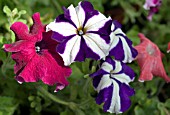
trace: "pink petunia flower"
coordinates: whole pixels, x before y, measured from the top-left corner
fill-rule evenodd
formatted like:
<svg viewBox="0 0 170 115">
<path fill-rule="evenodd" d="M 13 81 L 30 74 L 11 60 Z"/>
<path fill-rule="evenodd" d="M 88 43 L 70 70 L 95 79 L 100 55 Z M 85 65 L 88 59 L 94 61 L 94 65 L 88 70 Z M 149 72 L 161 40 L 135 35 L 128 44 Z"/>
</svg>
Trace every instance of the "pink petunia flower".
<svg viewBox="0 0 170 115">
<path fill-rule="evenodd" d="M 146 0 L 144 6 L 143 4 L 144 9 L 149 10 L 149 14 L 148 14 L 147 18 L 150 22 L 152 20 L 152 16 L 159 11 L 159 9 L 162 3 L 162 0 Z"/>
<path fill-rule="evenodd" d="M 168 44 L 167 53 L 169 53 L 170 51 L 170 41 Z"/>
<path fill-rule="evenodd" d="M 140 77 L 139 76 L 139 81 L 145 81 L 152 80 L 153 76 L 157 76 L 163 78 L 166 82 L 170 82 L 170 78 L 168 77 L 166 73 L 162 62 L 162 58 L 160 57 L 162 57 L 161 52 L 158 47 L 157 45 L 152 42 L 141 33 L 138 34 L 138 35 L 140 39 L 141 43 L 139 45 L 135 46 L 135 48 L 138 52 L 137 58 L 136 58 L 141 70 Z"/>
<path fill-rule="evenodd" d="M 38 80 L 42 80 L 45 84 L 52 85 L 57 85 L 55 91 L 61 90 L 62 89 L 69 84 L 66 78 L 69 77 L 72 71 L 69 67 L 64 66 L 64 63 L 61 57 L 55 50 L 56 50 L 56 45 L 58 44 L 55 40 L 51 39 L 52 32 L 45 32 L 45 26 L 41 24 L 40 17 L 40 13 L 36 13 L 32 16 L 34 24 L 33 25 L 30 29 L 30 32 L 26 24 L 24 24 L 21 22 L 17 22 L 12 25 L 10 29 L 15 33 L 16 37 L 16 42 L 11 44 L 5 44 L 4 47 L 5 51 L 10 52 L 12 52 L 12 58 L 16 63 L 14 67 L 14 73 L 16 74 L 15 78 L 19 83 L 26 82 L 37 82 Z"/>
</svg>

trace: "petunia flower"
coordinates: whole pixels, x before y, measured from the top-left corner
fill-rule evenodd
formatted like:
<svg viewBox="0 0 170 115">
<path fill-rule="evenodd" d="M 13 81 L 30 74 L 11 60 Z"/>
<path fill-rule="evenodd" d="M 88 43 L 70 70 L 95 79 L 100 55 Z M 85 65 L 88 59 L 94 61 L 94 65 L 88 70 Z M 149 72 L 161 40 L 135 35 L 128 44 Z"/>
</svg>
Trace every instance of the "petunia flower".
<svg viewBox="0 0 170 115">
<path fill-rule="evenodd" d="M 64 8 L 64 14 L 61 15 L 56 18 L 54 22 L 52 22 L 48 25 L 47 26 L 47 31 L 51 30 L 54 32 L 52 37 L 60 43 L 57 48 L 57 50 L 62 57 L 65 65 L 70 65 L 72 62 L 77 61 L 84 61 L 86 57 L 87 58 L 91 58 L 97 60 L 102 58 L 106 56 L 108 51 L 110 39 L 109 38 L 110 29 L 111 23 L 112 23 L 111 18 L 107 18 L 102 14 L 96 10 L 95 11 L 91 3 L 87 1 L 83 1 L 78 4 L 78 6 L 74 8 L 72 4 L 67 8 L 68 9 Z"/>
<path fill-rule="evenodd" d="M 147 18 L 150 22 L 152 20 L 152 16 L 159 11 L 159 9 L 162 3 L 162 0 L 146 0 L 144 6 L 143 4 L 144 9 L 149 10 L 149 14 L 148 14 Z"/>
<path fill-rule="evenodd" d="M 170 41 L 168 44 L 167 53 L 169 53 L 170 51 Z"/>
<path fill-rule="evenodd" d="M 114 56 L 116 60 L 119 60 L 125 62 L 123 63 L 128 63 L 126 62 L 130 63 L 134 60 L 137 55 L 137 53 L 136 48 L 135 50 L 132 46 L 132 42 L 121 29 L 121 24 L 119 22 L 115 21 L 114 20 L 111 27 L 111 31 L 110 38 L 111 39 L 110 44 L 109 56 Z"/>
<path fill-rule="evenodd" d="M 116 113 L 116 114 L 121 113 L 125 111 L 130 107 L 131 103 L 129 97 L 135 94 L 134 89 L 133 89 L 129 86 L 129 82 L 133 81 L 135 76 L 135 75 L 132 69 L 123 63 L 124 62 L 114 60 L 110 57 L 106 57 L 106 59 L 103 63 L 102 61 L 101 67 L 98 71 L 90 75 L 93 79 L 93 85 L 97 91 L 98 92 L 98 96 L 96 98 L 96 103 L 99 104 L 104 103 L 104 104 L 103 108 L 105 112 Z"/>
<path fill-rule="evenodd" d="M 37 82 L 38 80 L 42 80 L 45 84 L 52 85 L 57 85 L 55 91 L 61 90 L 62 89 L 66 86 L 68 85 L 68 81 L 65 79 L 70 76 L 72 70 L 68 67 L 64 66 L 64 62 L 59 54 L 55 52 L 55 48 L 58 43 L 54 40 L 51 39 L 52 32 L 45 32 L 45 26 L 41 24 L 40 17 L 40 13 L 36 13 L 32 16 L 34 24 L 33 25 L 30 29 L 30 32 L 26 24 L 21 23 L 23 22 L 18 22 L 14 23 L 11 27 L 11 30 L 15 33 L 16 37 L 16 42 L 11 44 L 5 44 L 4 47 L 7 52 L 12 52 L 12 58 L 16 63 L 14 67 L 14 71 L 16 75 L 16 79 L 19 83 L 26 82 Z"/>
<path fill-rule="evenodd" d="M 140 74 L 139 81 L 145 81 L 152 80 L 153 78 L 153 76 L 157 76 L 163 78 L 166 82 L 170 82 L 170 78 L 167 75 L 164 68 L 162 61 L 162 57 L 161 52 L 158 47 L 157 45 L 152 42 L 141 33 L 138 34 L 138 35 L 140 39 L 140 43 L 141 42 L 139 45 L 135 46 L 135 48 L 138 52 L 137 61 L 140 67 L 141 72 Z"/>
</svg>

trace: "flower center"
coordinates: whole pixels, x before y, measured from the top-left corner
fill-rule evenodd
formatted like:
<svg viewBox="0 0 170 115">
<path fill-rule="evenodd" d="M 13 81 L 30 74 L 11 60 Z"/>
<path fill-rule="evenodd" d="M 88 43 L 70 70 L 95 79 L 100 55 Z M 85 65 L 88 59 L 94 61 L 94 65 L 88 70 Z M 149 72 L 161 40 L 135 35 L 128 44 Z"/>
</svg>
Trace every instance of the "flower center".
<svg viewBox="0 0 170 115">
<path fill-rule="evenodd" d="M 35 47 L 36 53 L 39 53 L 40 51 L 40 47 L 38 46 Z"/>
<path fill-rule="evenodd" d="M 79 30 L 78 32 L 78 36 L 79 34 L 80 36 L 84 34 L 85 33 L 81 30 Z"/>
<path fill-rule="evenodd" d="M 81 27 L 77 29 L 77 34 L 80 36 L 84 35 L 86 33 L 86 29 Z"/>
<path fill-rule="evenodd" d="M 150 45 L 147 46 L 147 51 L 149 55 L 154 55 L 155 53 L 155 49 Z"/>
<path fill-rule="evenodd" d="M 114 70 L 112 70 L 111 69 L 110 74 L 113 74 L 114 72 Z"/>
</svg>

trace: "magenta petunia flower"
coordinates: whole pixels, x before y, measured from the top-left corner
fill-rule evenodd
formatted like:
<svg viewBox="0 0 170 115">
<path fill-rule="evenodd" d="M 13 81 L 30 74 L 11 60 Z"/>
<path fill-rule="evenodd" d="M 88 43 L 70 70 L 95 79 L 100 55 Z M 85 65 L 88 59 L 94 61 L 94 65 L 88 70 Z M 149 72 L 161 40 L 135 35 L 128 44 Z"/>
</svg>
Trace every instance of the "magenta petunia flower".
<svg viewBox="0 0 170 115">
<path fill-rule="evenodd" d="M 149 15 L 148 13 L 147 19 L 151 21 L 152 20 L 152 16 L 159 11 L 160 5 L 161 7 L 162 0 L 146 0 L 145 4 L 142 6 L 147 10 L 149 10 Z"/>
<path fill-rule="evenodd" d="M 167 53 L 169 53 L 170 51 L 170 41 L 168 44 Z"/>
<path fill-rule="evenodd" d="M 37 82 L 38 80 L 42 80 L 45 84 L 52 85 L 57 85 L 55 91 L 61 90 L 62 89 L 69 84 L 66 78 L 69 77 L 72 71 L 69 67 L 64 66 L 64 63 L 61 57 L 55 50 L 58 43 L 55 40 L 51 39 L 52 32 L 45 32 L 45 26 L 41 24 L 40 17 L 40 13 L 36 13 L 32 16 L 34 24 L 33 25 L 30 29 L 30 32 L 26 24 L 21 23 L 23 22 L 18 22 L 14 23 L 11 27 L 11 30 L 15 33 L 16 37 L 16 42 L 11 44 L 6 44 L 4 45 L 4 49 L 8 52 L 12 52 L 12 58 L 16 63 L 14 67 L 14 71 L 16 75 L 15 77 L 16 79 L 19 83 L 26 82 Z"/>
<path fill-rule="evenodd" d="M 162 56 L 161 52 L 156 44 L 155 44 L 148 39 L 142 34 L 141 33 L 137 36 L 139 36 L 141 43 L 139 45 L 135 46 L 135 48 L 138 52 L 137 59 L 137 61 L 140 67 L 141 71 L 139 81 L 145 81 L 152 80 L 153 76 L 157 76 L 163 78 L 166 82 L 170 82 L 170 77 L 168 77 L 165 71 L 162 61 Z"/>
</svg>

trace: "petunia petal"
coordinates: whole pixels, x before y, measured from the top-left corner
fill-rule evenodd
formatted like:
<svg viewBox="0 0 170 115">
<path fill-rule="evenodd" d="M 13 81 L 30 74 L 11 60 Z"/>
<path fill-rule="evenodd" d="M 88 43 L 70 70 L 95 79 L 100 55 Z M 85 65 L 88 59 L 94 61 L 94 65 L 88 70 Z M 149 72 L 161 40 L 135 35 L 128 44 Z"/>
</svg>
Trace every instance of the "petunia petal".
<svg viewBox="0 0 170 115">
<path fill-rule="evenodd" d="M 104 45 L 109 46 L 110 40 L 109 35 L 111 31 L 111 29 L 110 31 L 112 21 L 110 17 L 106 19 L 101 21 L 86 28 L 87 29 L 86 33 L 87 31 L 87 34 L 97 35 L 96 36 L 98 35 L 101 40 L 100 41 L 102 40 L 104 44 L 102 45 L 106 44 Z M 105 40 L 105 44 L 104 42 Z M 107 49 L 108 51 L 108 48 Z"/>
<path fill-rule="evenodd" d="M 100 56 L 89 47 L 86 42 L 84 38 L 82 36 L 81 38 L 80 49 L 75 59 L 75 61 L 84 61 L 86 57 L 87 58 L 91 58 L 96 60 L 100 59 Z"/>
<path fill-rule="evenodd" d="M 99 55 L 101 55 L 101 58 L 105 57 L 107 54 L 109 46 L 109 43 L 108 45 L 104 39 L 100 39 L 102 38 L 97 34 L 89 33 L 85 33 L 87 34 L 82 37 L 85 39 L 85 40 L 88 46 L 95 52 Z M 94 51 L 93 47 L 95 47 L 96 45 L 97 47 L 100 51 L 101 52 L 95 51 Z"/>
<path fill-rule="evenodd" d="M 30 37 L 27 25 L 21 22 L 15 22 L 15 23 L 11 25 L 10 29 L 15 33 L 17 41 L 18 40 L 31 40 L 31 35 Z M 35 40 L 35 39 L 36 38 L 32 39 Z"/>
<path fill-rule="evenodd" d="M 10 44 L 4 44 L 4 46 L 3 46 L 6 51 L 9 52 L 17 52 L 28 48 L 35 49 L 34 44 L 35 46 L 35 43 L 31 41 L 25 40 L 21 40 L 14 43 Z"/>
<path fill-rule="evenodd" d="M 71 24 L 67 22 L 61 22 L 55 23 L 57 22 L 52 22 L 46 26 L 46 28 L 48 31 L 51 30 L 56 32 L 63 36 L 68 36 L 76 34 L 76 28 Z"/>
<path fill-rule="evenodd" d="M 132 41 L 130 41 L 127 37 L 118 26 L 117 28 L 116 25 L 118 25 L 117 23 L 119 22 L 115 21 L 114 21 L 112 25 L 112 29 L 113 29 L 111 34 L 110 35 L 111 40 L 110 45 L 110 50 L 109 54 L 110 56 L 114 56 L 116 60 L 119 60 L 125 62 L 123 63 L 128 63 L 126 62 L 130 63 L 134 60 L 137 55 L 137 53 L 136 48 L 135 50 L 132 46 Z"/>
<path fill-rule="evenodd" d="M 30 29 L 30 33 L 36 37 L 38 42 L 39 41 L 42 39 L 42 35 L 41 35 L 43 31 L 44 33 L 44 25 L 42 25 L 40 18 L 40 14 L 39 13 L 35 13 L 35 15 L 34 13 L 32 17 L 33 21 L 33 24 Z"/>
<path fill-rule="evenodd" d="M 67 41 L 65 41 L 65 44 L 59 44 L 57 50 L 58 48 L 58 51 L 62 57 L 64 61 L 64 65 L 69 65 L 73 62 L 74 62 L 77 55 L 80 49 L 80 43 L 81 39 L 79 35 L 78 37 L 77 35 L 73 37 Z"/>
<path fill-rule="evenodd" d="M 23 69 L 21 73 L 20 73 L 16 76 L 17 80 L 18 78 L 22 78 L 24 81 L 25 82 L 35 82 L 39 80 L 41 80 L 46 84 L 51 85 L 58 84 L 56 83 L 62 84 L 66 86 L 68 85 L 68 81 L 67 81 L 65 76 L 71 73 L 71 69 L 66 67 L 63 67 L 57 64 L 57 63 L 51 55 L 46 51 L 44 51 L 44 56 L 35 55 L 30 61 Z"/>
<path fill-rule="evenodd" d="M 80 20 L 83 28 L 84 27 L 85 27 L 87 22 L 90 23 L 92 22 L 88 22 L 88 20 L 96 15 L 100 14 L 99 13 L 98 11 L 94 10 L 93 6 L 90 2 L 86 1 L 81 1 L 83 2 L 79 2 L 79 4 L 77 8 L 76 7 L 77 11 L 78 17 Z"/>
<path fill-rule="evenodd" d="M 89 33 L 88 35 L 84 35 L 83 37 L 88 47 L 94 52 L 100 56 L 100 59 L 104 57 L 105 57 L 106 54 L 105 54 L 104 50 L 103 50 L 98 42 L 94 41 L 93 36 L 92 37 Z M 103 46 L 102 45 L 102 47 L 103 47 Z"/>
<path fill-rule="evenodd" d="M 65 18 L 69 20 L 70 21 L 75 24 L 76 28 L 80 27 L 81 24 L 78 17 L 77 12 L 73 5 L 71 5 L 66 9 L 64 9 L 64 14 Z"/>
</svg>

